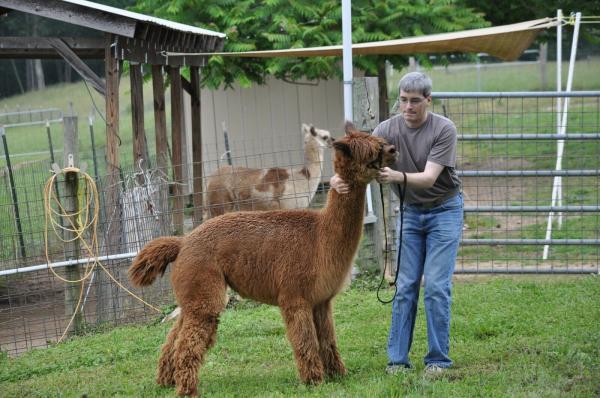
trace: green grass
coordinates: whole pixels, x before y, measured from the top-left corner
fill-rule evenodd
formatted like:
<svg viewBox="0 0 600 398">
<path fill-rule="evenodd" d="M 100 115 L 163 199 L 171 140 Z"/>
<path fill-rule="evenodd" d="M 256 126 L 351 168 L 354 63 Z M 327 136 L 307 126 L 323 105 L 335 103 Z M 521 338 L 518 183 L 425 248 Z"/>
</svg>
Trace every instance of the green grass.
<svg viewBox="0 0 600 398">
<path fill-rule="evenodd" d="M 415 371 L 406 375 L 389 376 L 384 373 L 386 340 L 391 308 L 376 302 L 373 279 L 360 280 L 337 298 L 334 313 L 340 350 L 349 371 L 347 377 L 328 381 L 317 387 L 304 386 L 297 379 L 292 353 L 286 338 L 284 327 L 277 308 L 266 306 L 239 306 L 222 313 L 217 344 L 209 353 L 201 373 L 201 394 L 213 397 L 420 397 L 425 396 L 484 397 L 597 397 L 600 393 L 600 306 L 600 276 L 558 278 L 538 277 L 492 277 L 460 278 L 455 282 L 452 325 L 451 352 L 455 367 L 437 379 L 424 378 L 422 360 L 426 351 L 424 314 L 421 302 L 415 333 L 412 355 Z M 57 397 L 143 397 L 174 397 L 174 389 L 158 387 L 154 381 L 157 358 L 169 326 L 159 325 L 121 327 L 105 333 L 76 338 L 52 348 L 33 351 L 16 358 L 0 357 L 0 396 Z"/>
</svg>

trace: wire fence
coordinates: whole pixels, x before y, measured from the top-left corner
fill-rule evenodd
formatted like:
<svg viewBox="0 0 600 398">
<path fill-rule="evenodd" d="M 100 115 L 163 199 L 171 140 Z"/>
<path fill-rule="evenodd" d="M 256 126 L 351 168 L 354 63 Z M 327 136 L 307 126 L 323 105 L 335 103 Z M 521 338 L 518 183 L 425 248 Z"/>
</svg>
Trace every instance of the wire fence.
<svg viewBox="0 0 600 398">
<path fill-rule="evenodd" d="M 438 93 L 434 94 L 433 111 L 447 116 L 456 123 L 459 133 L 457 173 L 462 177 L 465 202 L 465 225 L 456 273 L 598 273 L 600 222 L 598 215 L 600 202 L 600 92 L 567 94 L 537 93 L 480 93 L 474 94 Z M 105 173 L 104 147 L 80 152 L 81 162 L 90 165 L 88 172 L 95 179 L 99 195 L 99 220 L 96 231 L 87 230 L 83 237 L 88 240 L 98 239 L 97 256 L 107 271 L 93 265 L 86 247 L 69 244 L 69 232 L 58 227 L 56 234 L 51 230 L 46 244 L 45 233 L 48 209 L 44 204 L 43 186 L 51 174 L 50 159 L 14 163 L 11 167 L 13 183 L 6 165 L 0 173 L 0 350 L 11 355 L 56 343 L 73 317 L 67 335 L 80 334 L 106 327 L 157 318 L 158 313 L 129 294 L 116 281 L 130 289 L 126 273 L 132 259 L 144 244 L 158 236 L 190 231 L 197 224 L 213 215 L 207 197 L 216 192 L 207 175 L 227 163 L 223 158 L 202 163 L 205 176 L 197 185 L 193 178 L 174 184 L 171 169 L 158 170 L 154 158 L 148 160 L 149 169 L 140 164 L 122 167 L 119 178 L 111 180 Z M 275 158 L 280 168 L 302 169 L 303 150 L 292 148 L 283 156 L 237 152 L 232 164 L 250 165 L 266 176 Z M 370 224 L 365 231 L 356 263 L 360 269 L 376 267 L 385 255 L 379 237 Z M 62 175 L 51 192 L 62 203 L 77 203 L 80 208 L 95 209 L 84 200 L 90 194 L 81 178 L 75 190 Z M 155 307 L 173 305 L 173 299 L 168 274 L 150 287 L 133 291 Z M 326 186 L 318 181 L 310 187 L 290 193 L 284 198 L 306 203 L 306 197 L 312 197 L 310 207 L 319 208 L 325 203 Z M 396 198 L 384 187 L 389 244 L 395 236 Z M 87 278 L 84 284 L 66 284 L 47 269 L 48 258 L 58 276 L 69 279 Z M 173 194 L 175 184 L 187 184 L 181 208 Z M 251 200 L 238 195 L 235 206 L 254 204 Z M 387 266 L 396 266 L 393 250 Z M 247 178 L 254 172 L 244 171 L 236 177 Z M 561 113 L 569 97 L 568 115 Z M 324 174 L 319 181 L 328 181 L 329 175 Z M 175 227 L 178 220 L 183 224 L 181 229 Z M 116 191 L 118 202 L 111 200 Z"/>
</svg>

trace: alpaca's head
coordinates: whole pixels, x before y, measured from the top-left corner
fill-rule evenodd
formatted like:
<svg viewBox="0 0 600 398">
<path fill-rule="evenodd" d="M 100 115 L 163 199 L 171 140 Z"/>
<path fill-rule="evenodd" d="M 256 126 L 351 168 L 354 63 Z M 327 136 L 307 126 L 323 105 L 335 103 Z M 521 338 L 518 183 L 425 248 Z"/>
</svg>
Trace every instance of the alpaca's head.
<svg viewBox="0 0 600 398">
<path fill-rule="evenodd" d="M 303 123 L 302 126 L 302 131 L 304 135 L 304 146 L 308 145 L 312 142 L 314 142 L 320 147 L 331 147 L 334 141 L 334 139 L 329 131 L 315 128 L 314 126 Z"/>
<path fill-rule="evenodd" d="M 387 143 L 386 139 L 358 131 L 351 123 L 346 123 L 346 136 L 335 141 L 333 145 L 335 149 L 334 168 L 336 173 L 346 182 L 350 184 L 366 184 L 377 177 L 379 170 L 386 166 L 390 166 L 394 163 L 397 153 L 395 147 Z"/>
</svg>

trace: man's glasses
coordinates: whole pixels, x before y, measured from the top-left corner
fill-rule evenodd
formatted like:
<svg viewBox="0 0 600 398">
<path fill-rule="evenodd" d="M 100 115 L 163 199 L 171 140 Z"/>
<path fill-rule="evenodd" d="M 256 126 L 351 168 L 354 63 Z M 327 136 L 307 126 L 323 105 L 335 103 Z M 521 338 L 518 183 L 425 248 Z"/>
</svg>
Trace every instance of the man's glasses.
<svg viewBox="0 0 600 398">
<path fill-rule="evenodd" d="M 406 104 L 410 103 L 412 105 L 418 105 L 422 103 L 426 100 L 425 99 L 424 97 L 414 97 L 409 99 L 409 98 L 404 97 L 400 97 L 399 100 L 400 103 L 405 105 Z"/>
</svg>

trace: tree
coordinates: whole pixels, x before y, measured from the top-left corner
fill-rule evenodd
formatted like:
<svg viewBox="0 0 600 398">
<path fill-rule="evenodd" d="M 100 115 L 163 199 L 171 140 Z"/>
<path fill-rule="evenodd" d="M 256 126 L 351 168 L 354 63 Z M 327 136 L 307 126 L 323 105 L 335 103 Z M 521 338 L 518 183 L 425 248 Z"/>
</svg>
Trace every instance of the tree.
<svg viewBox="0 0 600 398">
<path fill-rule="evenodd" d="M 466 0 L 466 4 L 476 10 L 483 13 L 486 19 L 496 25 L 509 24 L 531 19 L 535 19 L 547 17 L 555 17 L 558 9 L 562 9 L 563 13 L 567 16 L 572 12 L 581 12 L 585 16 L 597 16 L 600 12 L 600 3 L 596 0 L 530 0 L 526 2 L 502 2 L 471 0 Z M 596 45 L 600 43 L 600 29 L 595 25 L 588 25 L 585 30 L 582 30 L 582 37 L 589 43 Z M 554 32 L 549 32 L 552 36 Z"/>
<path fill-rule="evenodd" d="M 167 1 L 163 0 L 140 0 L 134 10 L 153 14 L 157 16 L 226 33 L 228 37 L 223 51 L 232 52 L 322 46 L 341 44 L 341 2 L 337 0 L 325 0 L 318 2 L 306 0 L 191 0 Z M 481 14 L 465 6 L 463 0 L 354 0 L 352 6 L 353 43 L 384 40 L 488 26 Z M 234 81 L 245 87 L 254 82 L 262 84 L 268 74 L 287 81 L 294 81 L 304 78 L 311 80 L 326 79 L 341 75 L 340 58 L 328 57 L 255 59 L 213 56 L 203 69 L 202 85 L 212 88 L 231 85 Z M 386 118 L 389 112 L 385 65 L 386 59 L 398 68 L 407 64 L 407 58 L 400 56 L 362 56 L 355 58 L 355 66 L 364 71 L 368 75 L 379 77 L 380 107 L 380 118 Z"/>
</svg>

